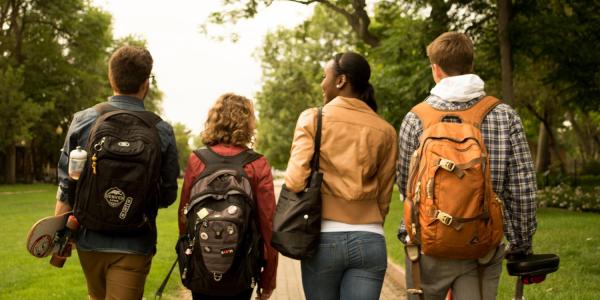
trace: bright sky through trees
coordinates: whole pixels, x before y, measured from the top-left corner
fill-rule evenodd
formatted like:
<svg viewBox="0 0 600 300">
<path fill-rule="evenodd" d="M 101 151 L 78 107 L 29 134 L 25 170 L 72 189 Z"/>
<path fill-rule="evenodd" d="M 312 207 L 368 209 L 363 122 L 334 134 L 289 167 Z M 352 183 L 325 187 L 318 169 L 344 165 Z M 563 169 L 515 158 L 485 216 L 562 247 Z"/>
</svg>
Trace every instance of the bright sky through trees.
<svg viewBox="0 0 600 300">
<path fill-rule="evenodd" d="M 221 0 L 173 0 L 169 1 L 151 0 L 93 0 L 94 5 L 99 6 L 113 15 L 113 30 L 115 38 L 132 34 L 146 39 L 148 47 L 154 58 L 154 73 L 160 89 L 164 92 L 163 109 L 163 117 L 171 122 L 181 122 L 196 133 L 201 130 L 209 107 L 219 95 L 228 92 L 234 92 L 252 98 L 261 86 L 261 73 L 260 62 L 253 57 L 254 50 L 261 46 L 265 33 L 279 26 L 291 27 L 301 22 L 309 16 L 313 7 L 284 1 L 275 3 L 267 9 L 261 11 L 256 18 L 240 21 L 236 26 L 210 26 L 208 36 L 200 33 L 200 25 L 205 23 L 208 13 L 220 10 Z M 226 35 L 232 32 L 239 34 L 239 41 L 233 43 L 228 40 L 218 41 L 209 36 Z"/>
</svg>

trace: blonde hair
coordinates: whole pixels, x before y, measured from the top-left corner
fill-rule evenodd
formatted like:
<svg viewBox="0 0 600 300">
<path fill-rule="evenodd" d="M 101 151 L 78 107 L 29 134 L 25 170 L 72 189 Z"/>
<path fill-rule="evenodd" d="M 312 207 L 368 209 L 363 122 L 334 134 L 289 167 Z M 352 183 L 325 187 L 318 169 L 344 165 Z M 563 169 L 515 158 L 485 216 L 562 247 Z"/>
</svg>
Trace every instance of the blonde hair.
<svg viewBox="0 0 600 300">
<path fill-rule="evenodd" d="M 252 102 L 248 98 L 231 93 L 227 93 L 219 97 L 209 111 L 204 130 L 201 134 L 201 138 L 204 145 L 212 146 L 220 143 L 239 146 L 247 146 L 252 143 L 256 124 Z"/>
<path fill-rule="evenodd" d="M 455 32 L 445 32 L 439 36 L 427 46 L 427 55 L 431 63 L 439 66 L 447 74 L 451 76 L 461 75 L 471 73 L 473 70 L 473 59 L 474 53 L 473 44 L 470 38 L 466 34 Z"/>
</svg>

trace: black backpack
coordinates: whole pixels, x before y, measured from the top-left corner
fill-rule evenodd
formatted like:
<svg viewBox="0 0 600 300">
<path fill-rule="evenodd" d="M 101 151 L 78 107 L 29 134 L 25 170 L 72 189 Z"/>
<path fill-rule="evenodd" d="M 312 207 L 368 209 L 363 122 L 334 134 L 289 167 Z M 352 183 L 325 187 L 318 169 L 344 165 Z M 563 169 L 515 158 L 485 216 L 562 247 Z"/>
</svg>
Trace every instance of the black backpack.
<svg viewBox="0 0 600 300">
<path fill-rule="evenodd" d="M 204 164 L 205 168 L 192 184 L 189 202 L 184 210 L 187 223 L 187 233 L 181 236 L 176 246 L 182 283 L 191 291 L 214 296 L 233 296 L 255 285 L 258 281 L 262 264 L 262 239 L 258 230 L 257 221 L 256 205 L 249 180 L 243 167 L 262 156 L 251 150 L 247 150 L 235 156 L 220 156 L 209 148 L 202 148 L 194 152 Z"/>
<path fill-rule="evenodd" d="M 160 117 L 150 111 L 132 111 L 119 109 L 107 103 L 102 103 L 95 106 L 99 115 L 91 128 L 87 146 L 88 159 L 76 187 L 74 202 L 74 214 L 81 225 L 90 230 L 120 234 L 135 233 L 153 227 L 148 223 L 154 221 L 158 207 L 158 199 L 161 157 L 161 144 L 156 124 L 161 121 Z"/>
</svg>

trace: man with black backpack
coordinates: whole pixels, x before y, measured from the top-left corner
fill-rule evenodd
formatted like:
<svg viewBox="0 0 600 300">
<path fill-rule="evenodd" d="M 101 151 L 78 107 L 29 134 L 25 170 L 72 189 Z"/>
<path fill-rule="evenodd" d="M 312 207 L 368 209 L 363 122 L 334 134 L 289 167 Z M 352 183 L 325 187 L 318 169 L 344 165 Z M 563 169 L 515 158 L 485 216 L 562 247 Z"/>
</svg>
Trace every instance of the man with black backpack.
<svg viewBox="0 0 600 300">
<path fill-rule="evenodd" d="M 117 49 L 109 60 L 109 79 L 114 95 L 105 102 L 76 113 L 67 134 L 58 165 L 59 184 L 55 214 L 60 214 L 71 210 L 81 225 L 76 242 L 79 259 L 87 281 L 89 299 L 142 299 L 145 281 L 150 268 L 152 258 L 156 251 L 157 230 L 155 221 L 159 207 L 167 207 L 175 201 L 177 193 L 177 178 L 179 174 L 178 156 L 172 127 L 155 114 L 144 109 L 144 99 L 150 87 L 153 60 L 147 49 L 127 46 Z M 79 147 L 87 152 L 87 158 L 79 177 L 68 173 L 73 167 L 74 162 L 69 165 L 71 151 Z"/>
<path fill-rule="evenodd" d="M 406 279 L 409 299 L 445 299 L 450 288 L 454 299 L 495 299 L 505 252 L 502 242 L 503 234 L 509 242 L 507 249 L 511 255 L 528 256 L 532 251 L 532 238 L 536 228 L 536 182 L 532 159 L 521 119 L 514 109 L 495 98 L 486 95 L 483 81 L 473 73 L 473 43 L 464 33 L 446 32 L 435 39 L 427 48 L 435 85 L 427 99 L 414 107 L 404 118 L 399 133 L 399 154 L 397 170 L 397 182 L 404 199 L 404 217 L 398 236 L 406 246 Z"/>
</svg>

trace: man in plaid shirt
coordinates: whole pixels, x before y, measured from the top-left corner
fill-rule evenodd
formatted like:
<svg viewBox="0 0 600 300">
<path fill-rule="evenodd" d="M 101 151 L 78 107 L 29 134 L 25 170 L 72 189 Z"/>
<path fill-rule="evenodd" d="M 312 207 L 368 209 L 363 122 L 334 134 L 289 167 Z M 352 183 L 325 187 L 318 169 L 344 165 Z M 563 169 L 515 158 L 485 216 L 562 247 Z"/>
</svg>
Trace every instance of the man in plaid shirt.
<svg viewBox="0 0 600 300">
<path fill-rule="evenodd" d="M 536 181 L 531 154 L 520 118 L 513 108 L 505 104 L 499 104 L 486 116 L 480 128 L 490 157 L 492 183 L 495 192 L 504 202 L 504 232 L 509 244 L 507 248 L 509 253 L 526 255 L 531 253 L 532 237 L 536 229 Z M 431 63 L 433 77 L 436 84 L 425 101 L 434 108 L 440 110 L 463 110 L 472 106 L 485 96 L 484 83 L 477 75 L 472 74 L 473 62 L 473 44 L 466 35 L 454 32 L 446 32 L 434 40 L 427 48 L 427 54 Z M 495 254 L 488 262 L 482 277 L 482 291 L 479 287 L 478 261 L 445 259 L 420 254 L 421 285 L 425 299 L 444 299 L 450 287 L 455 299 L 495 299 L 505 250 L 501 244 Z M 419 138 L 423 131 L 422 124 L 416 114 L 409 112 L 405 117 L 399 131 L 399 155 L 397 165 L 397 183 L 403 199 L 406 195 L 406 189 L 410 157 L 419 146 Z M 398 235 L 402 242 L 406 243 L 406 232 L 403 220 L 400 226 Z M 411 265 L 407 259 L 407 287 L 412 287 Z M 409 295 L 409 299 L 419 299 L 414 295 Z"/>
</svg>

